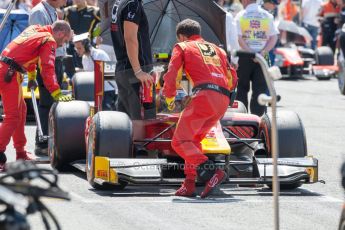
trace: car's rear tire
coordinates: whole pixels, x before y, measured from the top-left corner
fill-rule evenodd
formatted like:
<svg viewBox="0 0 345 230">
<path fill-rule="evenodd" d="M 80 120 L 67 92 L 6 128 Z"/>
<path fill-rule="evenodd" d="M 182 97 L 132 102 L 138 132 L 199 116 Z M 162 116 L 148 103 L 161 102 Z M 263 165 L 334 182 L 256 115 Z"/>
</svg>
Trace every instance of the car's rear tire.
<svg viewBox="0 0 345 230">
<path fill-rule="evenodd" d="M 72 94 L 75 99 L 75 100 L 86 101 L 94 101 L 94 76 L 93 72 L 78 72 L 73 76 L 72 81 L 72 85 L 73 91 L 72 89 Z"/>
<path fill-rule="evenodd" d="M 315 76 L 318 80 L 323 81 L 321 80 L 325 81 L 330 80 L 332 76 L 331 75 L 326 77 L 324 76 L 319 76 L 317 75 Z"/>
<path fill-rule="evenodd" d="M 89 126 L 87 150 L 86 160 L 87 158 L 86 169 L 87 178 L 91 186 L 96 189 L 123 189 L 128 183 L 124 181 L 119 181 L 119 185 L 100 185 L 94 182 L 94 160 L 96 156 L 102 156 L 110 158 L 132 158 L 132 123 L 127 114 L 121 112 L 111 111 L 100 111 L 93 117 Z"/>
<path fill-rule="evenodd" d="M 298 158 L 307 156 L 307 144 L 306 140 L 305 131 L 301 120 L 297 113 L 290 111 L 278 111 L 277 116 L 277 122 L 279 153 L 279 158 Z M 264 141 L 265 147 L 268 154 L 267 158 L 272 156 L 271 151 L 271 131 L 272 117 L 271 112 L 263 115 L 261 119 L 259 135 Z M 282 189 L 294 189 L 300 187 L 303 183 L 298 182 L 291 184 L 281 184 L 280 187 Z M 267 184 L 271 188 L 272 184 Z"/>
<path fill-rule="evenodd" d="M 338 83 L 339 89 L 342 95 L 345 95 L 345 63 L 344 65 L 343 60 L 338 60 L 339 71 L 337 75 L 338 75 Z"/>
<path fill-rule="evenodd" d="M 88 102 L 78 101 L 72 101 L 70 102 L 63 102 L 55 103 L 50 111 L 49 120 L 49 130 L 48 132 L 50 137 L 48 141 L 48 150 L 52 167 L 60 171 L 64 171 L 69 169 L 69 163 L 84 158 L 86 150 L 85 145 L 85 122 L 90 112 L 90 108 Z"/>
<path fill-rule="evenodd" d="M 334 65 L 334 56 L 333 52 L 331 48 L 327 46 L 321 46 L 323 47 L 318 47 L 315 52 L 315 57 L 316 65 Z"/>
</svg>

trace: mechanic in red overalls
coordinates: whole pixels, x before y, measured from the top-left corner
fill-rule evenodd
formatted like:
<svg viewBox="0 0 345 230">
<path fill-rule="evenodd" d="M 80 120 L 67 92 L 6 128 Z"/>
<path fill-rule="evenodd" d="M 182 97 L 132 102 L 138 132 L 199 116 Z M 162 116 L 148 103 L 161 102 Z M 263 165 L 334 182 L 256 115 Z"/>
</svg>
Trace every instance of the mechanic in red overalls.
<svg viewBox="0 0 345 230">
<path fill-rule="evenodd" d="M 1 54 L 0 59 L 0 92 L 3 103 L 4 113 L 4 119 L 0 126 L 0 171 L 4 170 L 7 159 L 4 153 L 10 141 L 11 137 L 13 138 L 14 147 L 16 150 L 16 159 L 33 160 L 35 157 L 25 150 L 26 140 L 24 129 L 26 118 L 26 105 L 23 96 L 21 84 L 23 80 L 23 74 L 28 71 L 28 90 L 32 87 L 37 88 L 36 77 L 36 65 L 39 65 L 44 83 L 46 87 L 56 101 L 67 101 L 72 98 L 62 95 L 61 91 L 56 79 L 54 67 L 55 55 L 55 50 L 71 39 L 72 32 L 68 23 L 64 21 L 58 21 L 50 26 L 41 26 L 37 25 L 31 26 L 26 29 L 5 48 Z"/>
<path fill-rule="evenodd" d="M 213 44 L 205 41 L 200 35 L 201 29 L 199 23 L 190 19 L 182 20 L 177 26 L 176 31 L 178 42 L 174 47 L 168 70 L 164 77 L 163 95 L 165 96 L 169 111 L 174 109 L 174 98 L 176 94 L 176 84 L 177 76 L 184 70 L 188 78 L 194 86 L 192 99 L 181 114 L 172 141 L 172 147 L 185 161 L 185 166 L 184 170 L 186 178 L 181 187 L 175 193 L 176 196 L 195 196 L 195 180 L 197 175 L 204 181 L 208 181 L 201 195 L 202 198 L 208 196 L 212 189 L 219 185 L 227 177 L 226 173 L 222 170 L 215 168 L 214 162 L 210 161 L 202 152 L 201 145 L 202 140 L 210 130 L 223 116 L 226 111 L 230 101 L 231 92 L 235 87 L 237 83 L 237 77 L 234 73 L 231 75 L 225 51 Z"/>
</svg>

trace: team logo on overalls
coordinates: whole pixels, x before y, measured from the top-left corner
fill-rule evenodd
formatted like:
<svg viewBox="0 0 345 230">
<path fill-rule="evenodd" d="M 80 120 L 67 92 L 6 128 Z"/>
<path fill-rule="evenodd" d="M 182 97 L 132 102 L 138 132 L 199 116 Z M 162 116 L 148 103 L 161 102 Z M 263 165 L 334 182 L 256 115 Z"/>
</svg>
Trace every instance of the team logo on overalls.
<svg viewBox="0 0 345 230">
<path fill-rule="evenodd" d="M 216 51 L 212 45 L 207 43 L 196 43 L 203 58 L 205 64 L 209 64 L 217 66 L 220 66 L 220 60 L 219 56 L 218 56 Z"/>
</svg>

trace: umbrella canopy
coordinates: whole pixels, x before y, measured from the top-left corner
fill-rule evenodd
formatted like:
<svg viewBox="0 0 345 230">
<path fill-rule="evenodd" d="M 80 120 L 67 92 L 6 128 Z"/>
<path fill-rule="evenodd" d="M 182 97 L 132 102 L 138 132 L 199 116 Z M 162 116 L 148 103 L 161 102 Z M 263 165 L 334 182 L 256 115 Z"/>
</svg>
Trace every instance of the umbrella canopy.
<svg viewBox="0 0 345 230">
<path fill-rule="evenodd" d="M 143 0 L 143 6 L 147 15 L 150 29 L 150 36 L 152 51 L 154 53 L 170 53 L 175 43 L 177 42 L 176 37 L 176 25 L 181 21 L 188 18 L 199 22 L 201 26 L 202 35 L 204 39 L 217 45 L 222 44 L 226 50 L 226 45 L 225 22 L 226 12 L 212 0 Z"/>
<path fill-rule="evenodd" d="M 310 42 L 312 39 L 311 35 L 309 33 L 305 28 L 298 26 L 295 22 L 291 21 L 281 20 L 278 25 L 278 29 L 282 31 L 285 31 L 297 34 L 301 36 L 305 39 L 306 42 Z"/>
<path fill-rule="evenodd" d="M 12 10 L 5 24 L 3 29 L 0 33 L 0 53 L 6 47 L 8 43 L 9 43 L 16 37 L 26 28 L 28 27 L 28 19 L 29 17 L 27 13 L 23 11 L 19 10 Z M 6 12 L 7 11 L 1 9 L 0 12 L 0 22 L 4 16 Z"/>
</svg>

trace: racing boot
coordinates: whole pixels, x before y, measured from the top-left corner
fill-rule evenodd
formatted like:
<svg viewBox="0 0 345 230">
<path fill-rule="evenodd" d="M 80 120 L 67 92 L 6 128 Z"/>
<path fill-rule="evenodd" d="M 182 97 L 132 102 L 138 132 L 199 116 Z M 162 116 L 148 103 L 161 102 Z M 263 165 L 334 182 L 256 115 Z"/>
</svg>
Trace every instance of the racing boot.
<svg viewBox="0 0 345 230">
<path fill-rule="evenodd" d="M 29 152 L 25 151 L 23 152 L 17 152 L 16 155 L 16 160 L 32 161 L 33 161 L 37 158 L 34 155 Z"/>
<path fill-rule="evenodd" d="M 196 196 L 195 189 L 195 179 L 192 179 L 186 178 L 179 189 L 175 192 L 175 196 L 191 197 L 195 197 Z"/>
<path fill-rule="evenodd" d="M 221 169 L 217 169 L 214 174 L 211 178 L 207 183 L 200 197 L 203 198 L 205 198 L 210 195 L 212 191 L 222 183 L 227 178 L 227 174 L 222 170 Z"/>
<path fill-rule="evenodd" d="M 7 158 L 4 152 L 0 152 L 0 172 L 4 172 L 5 171 L 6 161 L 7 163 Z"/>
</svg>

